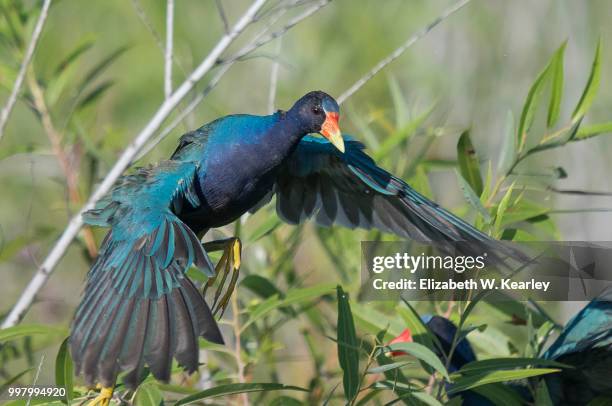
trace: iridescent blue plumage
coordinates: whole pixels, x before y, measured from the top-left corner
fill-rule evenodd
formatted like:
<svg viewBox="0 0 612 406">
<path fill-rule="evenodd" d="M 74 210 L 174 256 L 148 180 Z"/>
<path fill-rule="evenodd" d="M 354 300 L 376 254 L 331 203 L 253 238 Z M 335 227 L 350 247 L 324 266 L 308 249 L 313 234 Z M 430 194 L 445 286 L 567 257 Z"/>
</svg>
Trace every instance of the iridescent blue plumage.
<svg viewBox="0 0 612 406">
<path fill-rule="evenodd" d="M 125 381 L 128 386 L 135 386 L 145 363 L 159 380 L 168 380 L 173 357 L 190 372 L 198 367 L 198 336 L 222 343 L 221 334 L 205 301 L 185 273 L 192 265 L 211 275 L 213 267 L 198 238 L 212 228 L 229 224 L 246 212 L 255 210 L 276 196 L 277 213 L 289 223 L 298 223 L 312 217 L 321 225 L 339 224 L 349 227 L 375 228 L 432 243 L 449 250 L 456 241 L 470 241 L 469 250 L 509 255 L 513 252 L 421 195 L 400 179 L 379 168 L 363 150 L 363 145 L 348 137 L 342 138 L 338 125 L 339 107 L 333 98 L 322 92 L 311 92 L 300 99 L 290 110 L 267 116 L 234 115 L 221 118 L 183 136 L 177 149 L 169 160 L 137 171 L 120 179 L 110 193 L 85 215 L 86 223 L 111 228 L 89 273 L 86 289 L 72 326 L 71 349 L 77 370 L 90 382 L 99 381 L 108 386 L 114 383 L 119 372 L 128 371 Z M 307 136 L 319 132 L 327 139 Z"/>
</svg>

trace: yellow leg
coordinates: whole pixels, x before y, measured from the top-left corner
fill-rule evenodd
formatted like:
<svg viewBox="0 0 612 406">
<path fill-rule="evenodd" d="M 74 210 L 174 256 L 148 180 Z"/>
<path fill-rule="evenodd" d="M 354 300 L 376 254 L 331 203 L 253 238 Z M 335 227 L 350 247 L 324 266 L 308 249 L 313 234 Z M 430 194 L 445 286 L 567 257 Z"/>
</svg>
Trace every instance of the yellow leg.
<svg viewBox="0 0 612 406">
<path fill-rule="evenodd" d="M 209 279 L 204 287 L 203 292 L 205 294 L 208 288 L 214 285 L 220 275 L 220 280 L 218 284 L 213 298 L 212 309 L 213 314 L 220 313 L 220 317 L 225 310 L 229 302 L 230 297 L 234 290 L 238 279 L 241 262 L 241 256 L 242 244 L 239 238 L 233 237 L 228 239 L 208 242 L 203 245 L 204 249 L 208 252 L 223 251 L 221 258 L 215 268 L 215 276 Z M 226 283 L 228 276 L 230 277 L 225 293 L 223 293 L 223 289 Z"/>
<path fill-rule="evenodd" d="M 114 392 L 114 387 L 103 387 L 99 383 L 96 388 L 100 389 L 99 395 L 97 396 L 88 403 L 88 406 L 109 406 L 111 400 Z"/>
</svg>

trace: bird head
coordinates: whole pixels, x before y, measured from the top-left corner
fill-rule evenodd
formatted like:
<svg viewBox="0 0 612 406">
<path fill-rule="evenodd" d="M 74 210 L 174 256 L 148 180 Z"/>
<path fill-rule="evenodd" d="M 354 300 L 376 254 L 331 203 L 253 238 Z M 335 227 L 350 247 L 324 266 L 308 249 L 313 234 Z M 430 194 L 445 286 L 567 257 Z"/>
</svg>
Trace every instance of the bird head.
<svg viewBox="0 0 612 406">
<path fill-rule="evenodd" d="M 338 124 L 339 116 L 339 108 L 338 104 L 331 96 L 324 92 L 320 91 L 314 91 L 306 94 L 296 102 L 290 111 L 295 113 L 303 126 L 306 133 L 319 133 L 331 142 L 339 151 L 344 152 L 345 148 L 341 132 Z"/>
</svg>

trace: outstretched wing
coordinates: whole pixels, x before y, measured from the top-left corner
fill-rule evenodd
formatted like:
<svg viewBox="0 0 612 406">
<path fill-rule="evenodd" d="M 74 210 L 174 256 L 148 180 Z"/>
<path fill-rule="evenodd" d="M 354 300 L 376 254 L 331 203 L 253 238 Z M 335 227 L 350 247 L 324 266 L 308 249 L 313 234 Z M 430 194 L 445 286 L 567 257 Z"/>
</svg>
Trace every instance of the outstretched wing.
<svg viewBox="0 0 612 406">
<path fill-rule="evenodd" d="M 507 254 L 512 253 L 509 249 L 417 192 L 402 180 L 381 168 L 365 153 L 363 144 L 345 136 L 345 153 L 341 153 L 326 140 L 318 137 L 305 136 L 279 173 L 275 187 L 277 212 L 285 221 L 296 224 L 313 217 L 319 225 L 327 226 L 338 224 L 351 228 L 377 229 L 415 240 L 432 243 L 444 248 L 451 248 L 449 244 L 462 241 L 470 244 L 474 250 L 487 249 Z"/>
<path fill-rule="evenodd" d="M 198 368 L 198 335 L 215 342 L 222 342 L 221 335 L 209 308 L 193 283 L 184 274 L 193 265 L 212 276 L 214 268 L 195 234 L 171 212 L 170 206 L 176 199 L 185 198 L 195 206 L 199 205 L 198 196 L 190 188 L 198 165 L 193 162 L 166 161 L 156 166 L 141 169 L 133 175 L 124 176 L 106 197 L 99 202 L 96 208 L 84 214 L 85 221 L 90 224 L 111 227 L 102 245 L 99 256 L 90 270 L 85 291 L 73 322 L 70 341 L 71 350 L 78 374 L 83 373 L 88 382 L 101 382 L 106 385 L 113 385 L 119 372 L 129 371 L 124 380 L 128 386 L 135 386 L 146 363 L 157 379 L 168 381 L 173 357 L 190 372 Z"/>
</svg>

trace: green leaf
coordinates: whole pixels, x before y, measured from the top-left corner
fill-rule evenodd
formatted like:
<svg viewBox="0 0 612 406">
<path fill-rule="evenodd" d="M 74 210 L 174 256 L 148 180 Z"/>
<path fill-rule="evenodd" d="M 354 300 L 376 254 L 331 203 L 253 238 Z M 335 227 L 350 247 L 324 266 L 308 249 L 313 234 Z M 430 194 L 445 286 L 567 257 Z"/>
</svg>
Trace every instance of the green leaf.
<svg viewBox="0 0 612 406">
<path fill-rule="evenodd" d="M 140 385 L 137 390 L 135 394 L 134 402 L 133 402 L 135 406 L 159 406 L 164 404 L 162 393 L 156 384 L 152 382 L 147 382 Z"/>
<path fill-rule="evenodd" d="M 552 57 L 550 67 L 552 75 L 552 87 L 547 119 L 547 124 L 548 128 L 554 127 L 558 121 L 563 91 L 564 77 L 564 69 L 563 65 L 564 57 L 564 52 L 566 47 L 567 41 L 565 41 Z"/>
<path fill-rule="evenodd" d="M 18 382 L 20 378 L 21 378 L 28 373 L 35 370 L 34 366 L 33 368 L 28 368 L 24 370 L 16 375 L 10 378 L 1 385 L 0 386 L 0 395 L 6 392 L 6 391 L 13 383 Z"/>
<path fill-rule="evenodd" d="M 574 123 L 581 119 L 586 113 L 590 107 L 597 92 L 600 82 L 600 77 L 601 65 L 600 61 L 601 57 L 601 38 L 597 45 L 597 46 L 589 78 L 578 103 L 572 115 L 572 122 Z"/>
<path fill-rule="evenodd" d="M 505 210 L 500 226 L 505 227 L 512 224 L 528 220 L 535 217 L 547 214 L 550 210 L 550 209 L 524 199 L 522 199 L 518 204 L 512 205 Z"/>
<path fill-rule="evenodd" d="M 493 383 L 474 388 L 473 391 L 475 392 L 491 401 L 493 405 L 504 406 L 522 406 L 525 402 L 517 392 L 503 383 Z M 541 404 L 537 403 L 535 404 L 539 405 Z"/>
<path fill-rule="evenodd" d="M 287 385 L 278 383 L 235 383 L 231 384 L 219 385 L 210 389 L 205 390 L 181 399 L 175 403 L 175 406 L 185 405 L 205 399 L 215 398 L 216 397 L 233 395 L 243 393 L 261 392 L 272 391 L 285 390 L 302 391 L 307 392 L 308 390 L 300 387 Z"/>
<path fill-rule="evenodd" d="M 404 383 L 388 380 L 384 381 L 378 381 L 372 386 L 376 389 L 390 389 L 394 390 L 401 389 L 402 393 L 397 399 L 406 400 L 406 404 L 411 405 L 419 405 L 424 404 L 434 406 L 442 406 L 442 404 L 434 397 L 422 391 L 416 391 L 414 386 Z"/>
<path fill-rule="evenodd" d="M 270 216 L 261 224 L 247 237 L 246 241 L 251 242 L 249 243 L 255 242 L 271 233 L 283 223 L 278 216 L 274 215 Z"/>
<path fill-rule="evenodd" d="M 499 172 L 506 173 L 511 167 L 516 160 L 517 150 L 517 143 L 515 135 L 515 128 L 514 117 L 512 111 L 508 109 L 505 126 L 504 137 L 502 143 L 502 147 L 498 167 Z"/>
<path fill-rule="evenodd" d="M 403 127 L 408 122 L 409 118 L 409 110 L 408 105 L 397 80 L 393 75 L 389 75 L 388 81 L 395 114 L 396 123 L 396 127 L 399 128 Z"/>
<path fill-rule="evenodd" d="M 433 104 L 431 107 L 399 129 L 391 134 L 389 137 L 385 138 L 384 142 L 374 151 L 374 159 L 379 160 L 387 156 L 390 152 L 416 132 L 433 110 L 434 106 Z"/>
<path fill-rule="evenodd" d="M 396 362 L 394 363 L 386 364 L 368 369 L 367 372 L 369 374 L 377 374 L 382 373 L 396 369 L 412 364 L 411 362 Z"/>
<path fill-rule="evenodd" d="M 337 288 L 338 310 L 337 331 L 338 343 L 337 348 L 339 363 L 343 372 L 343 384 L 346 401 L 350 402 L 359 392 L 359 353 L 357 349 L 359 345 L 357 338 L 348 296 L 339 285 Z"/>
<path fill-rule="evenodd" d="M 81 40 L 65 58 L 60 61 L 54 70 L 53 77 L 60 75 L 64 70 L 70 66 L 84 54 L 88 50 L 93 46 L 95 42 L 93 38 L 86 38 Z"/>
<path fill-rule="evenodd" d="M 447 370 L 436 354 L 424 345 L 414 342 L 402 342 L 398 343 L 394 343 L 384 347 L 381 349 L 387 352 L 403 351 L 422 361 L 433 368 L 448 380 L 450 380 Z"/>
<path fill-rule="evenodd" d="M 497 209 L 494 225 L 497 235 L 501 231 L 502 221 L 508 207 L 515 183 L 513 182 L 510 186 L 500 202 Z"/>
<path fill-rule="evenodd" d="M 56 357 L 55 372 L 56 385 L 59 387 L 66 387 L 65 395 L 63 402 L 70 405 L 73 395 L 73 363 L 68 348 L 69 337 L 62 342 Z"/>
<path fill-rule="evenodd" d="M 612 133 L 612 122 L 605 123 L 601 123 L 587 126 L 582 126 L 578 131 L 576 136 L 570 141 L 577 141 L 586 139 L 597 136 L 601 134 L 608 133 Z"/>
<path fill-rule="evenodd" d="M 411 332 L 414 341 L 423 345 L 432 350 L 442 348 L 436 337 L 431 332 L 427 326 L 422 320 L 417 312 L 408 301 L 402 299 L 406 307 L 399 305 L 398 304 L 397 311 L 405 322 L 407 327 Z"/>
<path fill-rule="evenodd" d="M 531 87 L 528 93 L 526 100 L 524 104 L 519 122 L 519 126 L 517 134 L 518 146 L 518 152 L 522 151 L 526 142 L 527 135 L 533 123 L 537 106 L 539 102 L 544 85 L 549 76 L 550 70 L 548 64 L 547 67 L 540 73 Z"/>
<path fill-rule="evenodd" d="M 478 157 L 472 143 L 469 131 L 467 130 L 460 135 L 457 145 L 457 153 L 460 172 L 463 177 L 475 192 L 478 197 L 483 193 L 483 183 L 478 160 Z"/>
<path fill-rule="evenodd" d="M 83 97 L 82 101 L 78 102 L 77 111 L 85 108 L 96 101 L 98 99 L 108 90 L 111 88 L 114 83 L 111 79 L 107 81 L 105 81 L 97 86 L 85 96 Z"/>
<path fill-rule="evenodd" d="M 302 402 L 294 398 L 287 396 L 280 396 L 271 400 L 268 404 L 268 406 L 303 406 Z"/>
<path fill-rule="evenodd" d="M 263 298 L 268 298 L 274 295 L 278 295 L 278 297 L 282 297 L 283 293 L 270 281 L 266 278 L 255 274 L 250 274 L 243 278 L 239 285 L 246 287 L 254 293 Z"/>
<path fill-rule="evenodd" d="M 536 405 L 541 406 L 554 406 L 552 401 L 548 390 L 548 386 L 544 380 L 540 380 L 536 386 L 534 400 Z M 611 403 L 605 403 L 609 405 Z M 602 405 L 603 406 L 606 404 Z"/>
<path fill-rule="evenodd" d="M 66 336 L 68 332 L 64 329 L 45 325 L 33 324 L 25 324 L 7 328 L 0 330 L 0 343 L 32 335 L 51 335 Z"/>
<path fill-rule="evenodd" d="M 555 361 L 537 358 L 493 358 L 495 359 L 490 359 L 478 361 L 473 361 L 466 364 L 458 371 L 462 374 L 475 373 L 479 373 L 492 371 L 511 368 L 524 368 L 530 366 L 540 366 L 560 368 L 566 368 L 570 366 Z"/>
<path fill-rule="evenodd" d="M 483 205 L 480 199 L 467 181 L 457 171 L 457 175 L 459 186 L 463 193 L 464 197 L 469 204 L 480 213 L 487 223 L 491 221 L 491 217 L 490 214 Z"/>
<path fill-rule="evenodd" d="M 265 300 L 257 305 L 250 313 L 250 316 L 246 323 L 242 326 L 242 331 L 243 331 L 254 322 L 260 319 L 272 311 L 281 307 L 286 307 L 295 304 L 304 302 L 315 299 L 325 294 L 333 292 L 333 284 L 323 284 L 323 285 L 306 288 L 294 289 L 290 289 L 282 300 L 278 294 L 269 297 Z"/>
<path fill-rule="evenodd" d="M 457 393 L 469 389 L 492 383 L 501 382 L 505 382 L 553 373 L 559 372 L 561 369 L 539 368 L 534 368 L 530 369 L 502 370 L 476 374 L 470 374 L 466 376 L 459 376 L 459 373 L 455 373 L 450 376 L 454 382 L 453 388 L 449 390 L 449 394 Z"/>
</svg>

